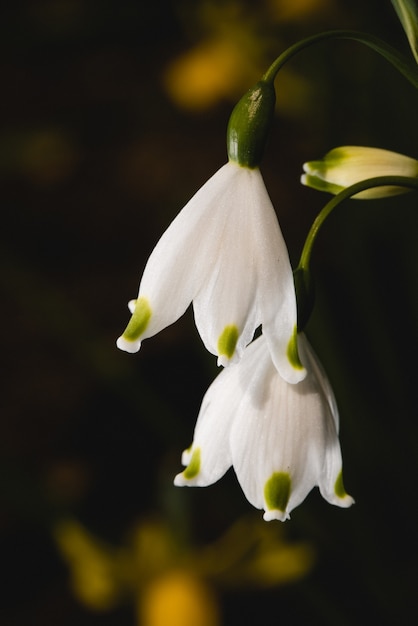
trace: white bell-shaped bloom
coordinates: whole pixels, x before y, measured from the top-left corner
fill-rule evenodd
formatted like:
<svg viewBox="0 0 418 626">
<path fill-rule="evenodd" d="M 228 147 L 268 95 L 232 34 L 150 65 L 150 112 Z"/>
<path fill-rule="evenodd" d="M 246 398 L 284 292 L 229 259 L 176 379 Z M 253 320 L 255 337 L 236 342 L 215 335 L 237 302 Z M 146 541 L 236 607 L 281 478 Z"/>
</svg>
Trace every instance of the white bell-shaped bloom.
<svg viewBox="0 0 418 626">
<path fill-rule="evenodd" d="M 298 338 L 300 356 L 307 370 L 306 378 L 297 385 L 288 384 L 278 373 L 273 364 L 263 335 L 247 347 L 240 362 L 222 371 L 207 391 L 200 410 L 191 447 L 183 453 L 182 462 L 187 468 L 174 479 L 177 486 L 207 486 L 217 481 L 232 465 L 248 501 L 257 508 L 265 510 L 264 520 L 287 520 L 292 510 L 302 502 L 314 486 L 318 486 L 322 495 L 328 502 L 343 507 L 349 507 L 354 501 L 344 490 L 342 475 L 342 459 L 338 435 L 339 421 L 337 405 L 329 382 L 318 360 L 304 335 L 300 334 Z"/>
<path fill-rule="evenodd" d="M 296 317 L 296 299 L 291 265 L 275 212 L 258 168 L 247 168 L 230 160 L 198 191 L 177 216 L 160 239 L 147 262 L 141 282 L 137 299 L 130 303 L 132 317 L 125 331 L 117 342 L 118 348 L 130 352 L 138 352 L 142 340 L 152 336 L 177 320 L 192 302 L 197 328 L 207 349 L 218 357 L 218 363 L 222 365 L 239 360 L 245 347 L 252 341 L 256 327 L 261 325 L 275 365 L 284 379 L 294 384 L 304 378 L 305 371 L 298 358 L 295 339 Z"/>
<path fill-rule="evenodd" d="M 303 184 L 318 190 L 336 194 L 356 183 L 371 178 L 383 176 L 395 176 L 418 177 L 418 161 L 402 154 L 383 149 L 358 146 L 343 146 L 334 149 L 327 153 L 321 160 L 308 162 L 303 165 L 304 173 L 300 179 Z M 405 187 L 385 186 L 371 188 L 353 196 L 354 199 L 374 199 L 404 193 L 408 191 Z"/>
</svg>

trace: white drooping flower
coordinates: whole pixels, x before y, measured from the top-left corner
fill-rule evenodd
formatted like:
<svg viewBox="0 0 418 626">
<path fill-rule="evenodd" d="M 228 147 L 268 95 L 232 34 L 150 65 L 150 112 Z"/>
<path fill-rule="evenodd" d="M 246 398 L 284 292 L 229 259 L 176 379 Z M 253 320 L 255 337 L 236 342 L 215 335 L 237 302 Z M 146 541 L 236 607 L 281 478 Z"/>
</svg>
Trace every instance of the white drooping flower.
<svg viewBox="0 0 418 626">
<path fill-rule="evenodd" d="M 306 379 L 295 385 L 288 384 L 278 373 L 273 364 L 263 335 L 248 346 L 240 362 L 222 371 L 209 388 L 203 400 L 196 426 L 192 446 L 182 454 L 182 462 L 187 468 L 174 479 L 177 486 L 206 486 L 218 481 L 232 465 L 248 501 L 257 508 L 264 509 L 264 519 L 268 521 L 275 519 L 283 521 L 289 518 L 290 512 L 302 502 L 314 486 L 318 486 L 322 495 L 329 503 L 348 508 L 354 501 L 345 491 L 342 478 L 342 459 L 338 435 L 339 417 L 335 398 L 326 375 L 305 336 L 301 333 L 298 338 L 300 356 L 307 370 Z"/>
<path fill-rule="evenodd" d="M 292 271 L 287 250 L 276 215 L 258 167 L 246 167 L 230 160 L 193 196 L 164 233 L 148 259 L 140 285 L 137 299 L 130 303 L 132 317 L 125 331 L 117 342 L 118 348 L 130 352 L 138 352 L 142 340 L 152 336 L 177 320 L 193 301 L 196 326 L 207 349 L 218 357 L 218 364 L 225 365 L 240 358 L 244 349 L 252 340 L 257 327 L 261 325 L 275 366 L 286 381 L 296 383 L 304 377 L 305 371 L 298 358 L 296 346 L 296 299 Z"/>
<path fill-rule="evenodd" d="M 343 146 L 334 149 L 329 152 L 320 160 L 308 162 L 303 165 L 304 173 L 300 179 L 303 184 L 318 190 L 336 194 L 348 187 L 363 180 L 383 176 L 395 176 L 418 177 L 418 161 L 402 154 L 383 149 L 358 146 Z M 355 199 L 367 199 L 380 198 L 407 192 L 406 187 L 382 186 L 368 189 L 351 197 Z"/>
</svg>

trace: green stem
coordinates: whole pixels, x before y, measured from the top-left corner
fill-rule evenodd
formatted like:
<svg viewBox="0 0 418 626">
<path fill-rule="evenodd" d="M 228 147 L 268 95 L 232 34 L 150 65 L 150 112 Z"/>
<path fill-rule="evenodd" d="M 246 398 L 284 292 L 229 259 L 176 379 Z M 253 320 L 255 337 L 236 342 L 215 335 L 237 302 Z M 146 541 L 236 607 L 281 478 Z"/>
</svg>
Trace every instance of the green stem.
<svg viewBox="0 0 418 626">
<path fill-rule="evenodd" d="M 298 267 L 304 270 L 309 270 L 309 265 L 313 246 L 320 229 L 331 212 L 345 200 L 361 192 L 375 187 L 386 186 L 392 186 L 401 187 L 418 190 L 418 178 L 398 176 L 383 176 L 372 178 L 353 184 L 342 191 L 327 203 L 320 212 L 314 221 L 307 236 L 301 255 Z"/>
<path fill-rule="evenodd" d="M 334 209 L 347 199 L 361 192 L 374 187 L 385 186 L 391 186 L 402 187 L 418 191 L 418 178 L 405 177 L 399 176 L 383 176 L 369 179 L 359 182 L 346 188 L 328 202 L 322 209 L 313 223 L 308 234 L 303 248 L 298 266 L 294 271 L 294 278 L 298 311 L 298 331 L 300 332 L 305 326 L 308 321 L 314 305 L 314 285 L 311 277 L 310 266 L 312 251 L 317 236 L 326 219 L 327 219 Z M 366 200 L 360 200 L 360 202 L 369 202 Z"/>
<path fill-rule="evenodd" d="M 356 31 L 346 30 L 333 30 L 316 34 L 310 37 L 298 42 L 290 47 L 277 58 L 272 64 L 262 78 L 267 82 L 273 82 L 278 72 L 291 58 L 304 49 L 322 41 L 333 39 L 340 39 L 353 40 L 361 43 L 369 47 L 381 55 L 397 69 L 418 89 L 418 67 L 411 62 L 394 48 L 381 39 L 369 34 Z"/>
</svg>

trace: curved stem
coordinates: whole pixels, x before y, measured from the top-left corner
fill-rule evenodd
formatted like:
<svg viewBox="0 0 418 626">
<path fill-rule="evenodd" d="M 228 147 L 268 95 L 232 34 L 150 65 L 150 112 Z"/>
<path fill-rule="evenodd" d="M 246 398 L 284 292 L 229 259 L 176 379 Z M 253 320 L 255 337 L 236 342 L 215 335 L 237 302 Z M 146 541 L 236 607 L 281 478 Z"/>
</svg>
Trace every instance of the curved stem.
<svg viewBox="0 0 418 626">
<path fill-rule="evenodd" d="M 290 47 L 277 58 L 263 76 L 263 80 L 267 82 L 273 82 L 278 72 L 291 58 L 304 49 L 322 41 L 333 39 L 342 39 L 358 41 L 369 47 L 381 55 L 397 69 L 418 89 L 418 67 L 411 62 L 394 48 L 382 40 L 370 34 L 356 31 L 346 30 L 333 30 L 316 34 L 310 37 L 298 42 Z"/>
<path fill-rule="evenodd" d="M 346 188 L 328 202 L 320 212 L 314 221 L 307 236 L 300 258 L 298 269 L 308 272 L 312 249 L 320 229 L 331 212 L 344 201 L 360 192 L 371 188 L 383 186 L 390 186 L 403 187 L 409 189 L 413 189 L 418 191 L 418 178 L 405 177 L 399 176 L 381 176 L 358 182 Z M 361 200 L 361 202 L 367 202 L 367 200 Z"/>
</svg>

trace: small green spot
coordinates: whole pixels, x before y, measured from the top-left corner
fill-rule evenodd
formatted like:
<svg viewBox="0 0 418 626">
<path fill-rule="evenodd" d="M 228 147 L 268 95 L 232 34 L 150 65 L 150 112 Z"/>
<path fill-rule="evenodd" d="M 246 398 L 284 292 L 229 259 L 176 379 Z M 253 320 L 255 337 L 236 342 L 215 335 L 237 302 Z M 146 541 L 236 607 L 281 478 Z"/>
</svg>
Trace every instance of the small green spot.
<svg viewBox="0 0 418 626">
<path fill-rule="evenodd" d="M 278 510 L 282 512 L 285 512 L 289 499 L 291 488 L 291 479 L 289 473 L 285 472 L 274 472 L 264 485 L 264 497 L 266 505 L 269 510 Z"/>
<path fill-rule="evenodd" d="M 136 341 L 143 334 L 147 327 L 152 314 L 152 310 L 146 297 L 140 297 L 136 302 L 135 308 L 131 318 L 123 334 L 124 339 L 128 341 Z"/>
<path fill-rule="evenodd" d="M 183 472 L 183 476 L 188 480 L 190 480 L 197 476 L 200 470 L 201 461 L 201 457 L 200 448 L 195 448 L 192 454 L 191 459 L 187 467 Z"/>
<path fill-rule="evenodd" d="M 239 335 L 239 331 L 237 325 L 229 325 L 225 327 L 218 340 L 218 354 L 227 356 L 230 359 L 234 354 Z"/>
<path fill-rule="evenodd" d="M 341 499 L 345 498 L 347 495 L 344 485 L 343 480 L 342 470 L 341 470 L 335 482 L 334 487 L 334 491 L 337 497 Z"/>
<path fill-rule="evenodd" d="M 298 351 L 297 340 L 297 327 L 295 326 L 291 339 L 289 341 L 287 348 L 287 355 L 288 359 L 292 366 L 296 369 L 303 369 L 303 366 L 300 360 Z"/>
</svg>

